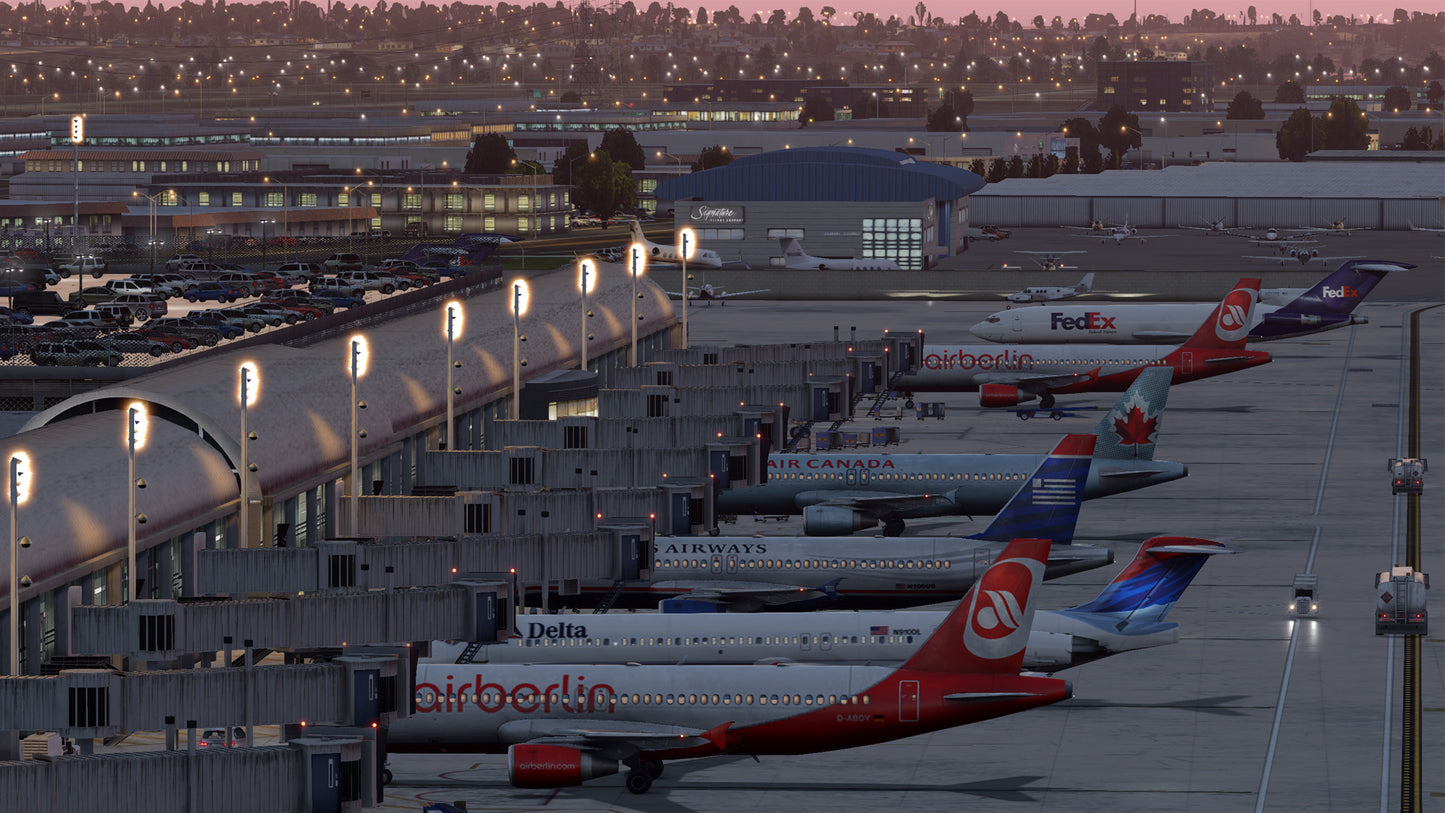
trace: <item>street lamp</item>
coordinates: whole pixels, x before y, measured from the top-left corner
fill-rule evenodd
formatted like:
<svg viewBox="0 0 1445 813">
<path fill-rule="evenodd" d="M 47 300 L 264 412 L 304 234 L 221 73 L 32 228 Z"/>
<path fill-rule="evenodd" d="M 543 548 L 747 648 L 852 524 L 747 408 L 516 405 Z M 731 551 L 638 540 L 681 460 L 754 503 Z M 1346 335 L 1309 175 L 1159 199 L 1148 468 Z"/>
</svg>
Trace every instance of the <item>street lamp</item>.
<svg viewBox="0 0 1445 813">
<path fill-rule="evenodd" d="M 531 162 L 522 165 L 515 159 L 511 160 L 512 167 L 521 169 L 524 165 L 531 177 L 532 192 L 530 200 L 530 213 L 528 229 L 528 236 L 535 237 L 538 207 L 537 202 L 537 187 L 536 183 L 539 167 L 534 167 Z"/>
<path fill-rule="evenodd" d="M 78 148 L 84 139 L 84 117 L 78 115 L 71 117 L 71 133 L 70 137 L 73 147 L 73 179 L 74 183 L 73 218 L 72 253 L 78 260 L 82 255 L 79 245 L 80 226 L 78 204 L 78 181 L 79 175 Z"/>
<path fill-rule="evenodd" d="M 454 449 L 454 396 L 460 392 L 453 384 L 453 370 L 461 366 L 461 361 L 453 361 L 453 347 L 455 339 L 459 336 L 463 326 L 463 311 L 460 302 L 454 300 L 446 303 L 444 307 L 444 332 L 447 342 L 446 397 L 446 416 L 445 447 L 448 451 Z"/>
<path fill-rule="evenodd" d="M 289 188 L 288 183 L 278 181 L 283 187 L 283 246 L 289 248 Z M 272 181 L 269 176 L 265 176 L 262 181 L 269 185 Z M 288 250 L 288 259 L 291 255 Z"/>
<path fill-rule="evenodd" d="M 153 275 L 155 268 L 155 254 L 157 219 L 157 205 L 160 198 L 165 197 L 169 200 L 175 200 L 176 194 L 174 190 L 168 190 L 151 195 L 147 195 L 137 190 L 133 190 L 132 197 L 143 197 L 149 201 L 148 213 L 150 236 L 150 271 Z M 83 290 L 83 280 L 81 284 Z"/>
<path fill-rule="evenodd" d="M 349 532 L 353 537 L 359 534 L 358 506 L 361 489 L 358 459 L 358 439 L 365 436 L 364 430 L 358 430 L 358 410 L 366 408 L 366 403 L 357 399 L 357 381 L 366 374 L 369 358 L 369 347 L 364 335 L 356 334 L 349 341 L 348 365 L 350 376 L 350 407 L 351 429 L 350 435 L 351 497 L 349 511 Z"/>
<path fill-rule="evenodd" d="M 629 358 L 629 366 L 637 366 L 637 325 L 639 318 L 637 311 L 637 301 L 640 295 L 637 291 L 638 276 L 645 271 L 647 249 L 640 243 L 634 243 L 629 247 L 630 259 L 630 268 L 632 280 L 632 308 L 631 331 L 631 344 Z"/>
<path fill-rule="evenodd" d="M 669 153 L 662 151 L 656 151 L 656 156 L 660 158 L 666 158 L 676 162 L 680 171 L 683 163 L 682 159 Z"/>
<path fill-rule="evenodd" d="M 248 441 L 256 438 L 255 433 L 247 431 L 247 419 L 249 407 L 259 399 L 259 370 L 255 362 L 245 361 L 238 367 L 239 381 L 238 399 L 240 407 L 240 457 L 238 471 L 240 486 L 240 509 L 238 519 L 239 547 L 243 548 L 250 547 L 249 527 L 250 475 L 258 467 L 248 462 Z"/>
<path fill-rule="evenodd" d="M 135 492 L 146 487 L 145 481 L 135 477 L 135 455 L 137 450 L 143 448 L 147 439 L 148 423 L 145 406 L 142 402 L 132 402 L 127 408 L 126 442 L 127 446 L 128 472 L 127 494 L 128 498 L 127 583 L 126 604 L 136 600 L 137 575 L 136 570 L 136 547 L 137 525 L 146 523 L 145 515 L 136 511 Z"/>
<path fill-rule="evenodd" d="M 588 295 L 595 284 L 596 272 L 592 267 L 592 260 L 584 259 L 579 262 L 579 269 L 580 279 L 579 286 L 582 304 L 582 317 L 581 326 L 582 330 L 580 348 L 580 370 L 586 371 L 588 363 L 588 344 L 591 338 L 588 329 L 588 320 L 593 315 L 588 307 Z"/>
<path fill-rule="evenodd" d="M 516 420 L 520 418 L 520 368 L 526 365 L 526 361 L 520 358 L 520 343 L 527 339 L 520 333 L 520 320 L 527 310 L 529 305 L 530 294 L 527 282 L 523 279 L 517 279 L 512 285 L 511 309 L 513 317 L 514 332 L 513 355 L 513 385 L 511 419 Z"/>
<path fill-rule="evenodd" d="M 678 252 L 681 267 L 683 306 L 682 330 L 683 346 L 685 350 L 689 347 L 688 316 L 689 307 L 687 261 L 691 256 L 695 247 L 696 239 L 694 231 L 689 227 L 684 227 L 677 232 Z"/>
<path fill-rule="evenodd" d="M 267 269 L 267 261 L 266 257 L 268 244 L 267 230 L 267 226 L 275 223 L 275 219 L 263 219 L 259 221 L 261 226 L 262 266 L 262 270 Z"/>
<path fill-rule="evenodd" d="M 21 675 L 19 651 L 19 597 L 20 589 L 29 585 L 29 577 L 18 577 L 18 548 L 27 548 L 31 545 L 28 537 L 17 537 L 17 526 L 18 507 L 25 502 L 29 495 L 29 458 L 25 452 L 16 452 L 10 459 L 10 501 L 8 590 L 10 594 L 9 607 L 9 674 Z"/>
</svg>

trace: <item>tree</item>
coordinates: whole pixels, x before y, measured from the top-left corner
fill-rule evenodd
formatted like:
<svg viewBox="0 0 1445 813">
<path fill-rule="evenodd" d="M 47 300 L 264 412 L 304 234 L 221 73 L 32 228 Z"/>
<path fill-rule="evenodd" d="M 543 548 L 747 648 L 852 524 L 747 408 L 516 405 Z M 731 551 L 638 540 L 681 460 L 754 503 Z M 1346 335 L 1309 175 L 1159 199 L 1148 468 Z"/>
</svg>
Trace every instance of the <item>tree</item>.
<svg viewBox="0 0 1445 813">
<path fill-rule="evenodd" d="M 731 163 L 734 157 L 726 146 L 712 145 L 702 150 L 699 156 L 699 160 L 692 165 L 692 171 L 696 172 L 712 168 L 725 166 Z"/>
<path fill-rule="evenodd" d="M 1262 106 L 1262 102 L 1247 91 L 1240 91 L 1228 106 L 1226 119 L 1235 120 L 1257 120 L 1265 118 L 1265 113 Z"/>
<path fill-rule="evenodd" d="M 1257 9 L 1252 5 L 1247 8 L 1247 14 L 1249 25 L 1252 27 L 1256 25 L 1257 17 Z"/>
<path fill-rule="evenodd" d="M 1382 104 L 1382 110 L 1395 112 L 1408 111 L 1412 108 L 1411 98 L 1408 89 L 1398 85 L 1388 87 L 1384 94 Z"/>
<path fill-rule="evenodd" d="M 495 133 L 489 133 L 475 137 L 467 155 L 464 169 L 465 173 L 494 174 L 509 171 L 516 156 L 505 136 Z"/>
<path fill-rule="evenodd" d="M 1364 150 L 1368 145 L 1368 119 L 1353 100 L 1336 98 L 1332 102 L 1321 125 L 1322 138 L 1319 148 L 1333 150 Z"/>
<path fill-rule="evenodd" d="M 945 101 L 954 108 L 958 116 L 965 120 L 964 130 L 967 131 L 966 118 L 973 113 L 975 108 L 975 99 L 970 91 L 964 89 L 956 91 L 949 91 L 945 96 Z"/>
<path fill-rule="evenodd" d="M 926 130 L 930 132 L 961 132 L 961 118 L 957 114 L 953 107 L 947 104 L 943 104 L 929 114 L 926 124 Z"/>
<path fill-rule="evenodd" d="M 631 176 L 631 168 L 627 163 L 613 159 L 611 155 L 599 149 L 596 153 L 596 159 L 577 163 L 573 201 L 578 208 L 589 210 L 604 220 L 623 210 L 630 210 L 636 206 L 636 185 Z"/>
<path fill-rule="evenodd" d="M 555 163 L 551 171 L 554 183 L 571 185 L 575 183 L 573 173 L 580 165 L 596 158 L 590 157 L 586 142 L 577 142 L 569 145 L 564 153 Z"/>
<path fill-rule="evenodd" d="M 981 178 L 985 178 L 987 173 L 987 167 L 986 163 L 981 157 L 970 162 L 969 171 Z"/>
<path fill-rule="evenodd" d="M 1286 80 L 1284 83 L 1280 84 L 1275 95 L 1274 102 L 1279 103 L 1287 103 L 1302 104 L 1306 101 L 1303 87 L 1293 80 Z"/>
<path fill-rule="evenodd" d="M 1102 166 L 1102 162 L 1098 130 L 1090 120 L 1080 117 L 1067 119 L 1060 128 L 1067 138 L 1079 138 L 1078 161 L 1087 173 L 1097 173 Z"/>
<path fill-rule="evenodd" d="M 1297 162 L 1302 161 L 1311 150 L 1312 144 L 1323 139 L 1315 139 L 1314 130 L 1318 127 L 1318 123 L 1305 108 L 1297 108 L 1281 126 L 1276 135 L 1276 144 L 1279 157 L 1284 160 Z"/>
<path fill-rule="evenodd" d="M 800 114 L 801 126 L 805 127 L 810 123 L 816 121 L 835 121 L 835 112 L 831 104 L 821 95 L 814 94 L 808 96 L 805 100 L 803 108 Z"/>
<path fill-rule="evenodd" d="M 1400 149 L 1408 151 L 1426 151 L 1432 148 L 1433 135 L 1430 127 L 1419 128 L 1411 127 L 1404 134 Z"/>
<path fill-rule="evenodd" d="M 990 183 L 997 183 L 1009 177 L 1009 168 L 1007 163 L 1001 158 L 996 158 L 990 162 L 986 176 L 986 180 Z"/>
<path fill-rule="evenodd" d="M 1121 167 L 1124 154 L 1131 149 L 1138 149 L 1142 144 L 1142 138 L 1138 116 L 1127 112 L 1123 105 L 1113 105 L 1099 121 L 1098 140 L 1099 144 L 1110 150 L 1113 165 L 1117 168 Z"/>
<path fill-rule="evenodd" d="M 645 169 L 645 159 L 643 151 L 636 141 L 631 131 L 621 127 L 618 127 L 605 132 L 598 148 L 598 152 L 605 152 L 615 161 L 620 161 L 629 165 L 632 170 L 639 171 Z"/>
<path fill-rule="evenodd" d="M 1007 177 L 1012 178 L 1019 178 L 1023 177 L 1024 169 L 1024 164 L 1021 156 L 1015 155 L 1008 161 L 1007 168 Z"/>
<path fill-rule="evenodd" d="M 1440 109 L 1443 100 L 1445 102 L 1445 87 L 1442 87 L 1440 81 L 1433 80 L 1428 84 L 1427 95 L 1427 101 L 1430 109 Z"/>
</svg>

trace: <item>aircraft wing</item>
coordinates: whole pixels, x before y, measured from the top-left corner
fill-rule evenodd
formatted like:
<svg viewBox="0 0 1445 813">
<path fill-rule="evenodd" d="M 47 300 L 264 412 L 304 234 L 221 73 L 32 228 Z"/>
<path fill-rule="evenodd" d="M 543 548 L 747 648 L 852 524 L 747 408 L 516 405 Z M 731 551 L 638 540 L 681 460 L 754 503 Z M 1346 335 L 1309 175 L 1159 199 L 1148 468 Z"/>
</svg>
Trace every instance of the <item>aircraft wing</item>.
<svg viewBox="0 0 1445 813">
<path fill-rule="evenodd" d="M 738 611 L 757 611 L 770 606 L 783 606 L 798 602 L 830 598 L 828 592 L 822 589 L 800 585 L 790 585 L 781 583 L 714 581 L 692 579 L 654 582 L 651 589 L 661 592 L 679 591 L 683 593 L 676 598 L 683 600 L 712 603 Z"/>
<path fill-rule="evenodd" d="M 1167 343 L 1189 339 L 1192 333 L 1160 330 L 1141 330 L 1131 333 L 1132 338 L 1160 343 Z"/>
<path fill-rule="evenodd" d="M 725 741 L 725 733 L 731 722 L 706 730 L 693 727 L 655 724 L 633 721 L 594 719 L 572 720 L 546 719 L 509 722 L 503 725 L 500 732 L 503 739 L 530 743 L 568 745 L 606 751 L 610 754 L 625 755 L 631 753 L 703 746 L 711 744 L 722 751 Z"/>
<path fill-rule="evenodd" d="M 711 297 L 717 299 L 767 292 L 772 289 L 755 289 L 755 290 L 731 292 L 715 292 Z"/>
<path fill-rule="evenodd" d="M 897 495 L 867 496 L 844 499 L 832 499 L 816 504 L 846 506 L 880 518 L 886 515 L 937 506 L 941 503 L 953 502 L 940 494 L 899 494 Z"/>
<path fill-rule="evenodd" d="M 1006 384 L 1016 386 L 1027 391 L 1043 391 L 1048 389 L 1064 387 L 1092 379 L 1090 375 L 1076 374 L 1032 375 L 1025 372 L 996 372 L 977 376 L 976 380 L 981 384 Z"/>
</svg>

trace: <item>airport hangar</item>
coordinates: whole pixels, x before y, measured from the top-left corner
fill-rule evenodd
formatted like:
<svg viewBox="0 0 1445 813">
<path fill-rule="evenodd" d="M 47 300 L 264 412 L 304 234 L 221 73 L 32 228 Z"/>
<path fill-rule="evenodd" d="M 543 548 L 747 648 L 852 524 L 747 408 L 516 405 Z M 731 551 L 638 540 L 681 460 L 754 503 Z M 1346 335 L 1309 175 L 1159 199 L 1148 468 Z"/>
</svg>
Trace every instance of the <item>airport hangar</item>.
<svg viewBox="0 0 1445 813">
<path fill-rule="evenodd" d="M 1415 225 L 1437 225 L 1445 214 L 1445 178 L 1440 161 L 1406 158 L 1418 154 L 1400 153 L 1398 160 L 1255 163 L 1214 162 L 1191 166 L 1172 166 L 1156 171 L 1108 171 L 1095 175 L 1056 175 L 1043 179 L 1017 178 L 993 184 L 971 196 L 971 218 L 975 223 L 1014 227 L 1086 226 L 1097 220 L 1154 229 L 1199 226 L 1224 218 L 1226 228 L 1272 228 L 1321 227 L 1343 218 L 1348 227 L 1403 230 Z"/>
<path fill-rule="evenodd" d="M 779 238 L 798 238 L 807 252 L 813 256 L 892 260 L 905 270 L 931 269 L 941 259 L 967 249 L 965 230 L 969 222 L 969 196 L 984 187 L 986 181 L 965 169 L 919 161 L 906 153 L 875 149 L 832 146 L 774 150 L 735 159 L 730 164 L 659 182 L 656 192 L 661 212 L 671 201 L 676 224 L 689 224 L 697 231 L 698 245 L 717 251 L 723 261 L 760 269 L 784 267 Z"/>
</svg>

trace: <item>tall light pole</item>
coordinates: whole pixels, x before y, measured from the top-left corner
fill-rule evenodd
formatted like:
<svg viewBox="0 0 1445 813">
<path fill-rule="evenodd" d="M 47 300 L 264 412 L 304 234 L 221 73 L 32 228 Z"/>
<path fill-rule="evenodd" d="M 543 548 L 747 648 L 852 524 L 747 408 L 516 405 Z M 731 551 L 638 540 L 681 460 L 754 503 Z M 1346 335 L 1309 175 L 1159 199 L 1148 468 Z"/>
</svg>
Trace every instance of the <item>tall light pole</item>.
<svg viewBox="0 0 1445 813">
<path fill-rule="evenodd" d="M 514 421 L 520 417 L 520 368 L 527 363 L 520 356 L 520 343 L 526 339 L 520 332 L 520 320 L 529 307 L 529 290 L 526 280 L 518 279 L 512 285 L 513 295 L 511 305 L 514 328 L 513 359 L 513 391 L 511 417 Z"/>
<path fill-rule="evenodd" d="M 461 366 L 460 361 L 453 361 L 453 348 L 455 339 L 460 335 L 463 321 L 462 307 L 459 301 L 448 301 L 444 307 L 444 330 L 447 342 L 446 397 L 446 416 L 445 449 L 454 450 L 454 398 L 458 391 L 453 382 L 453 370 Z"/>
<path fill-rule="evenodd" d="M 132 197 L 143 197 L 149 201 L 148 209 L 150 236 L 149 244 L 150 250 L 150 272 L 155 273 L 155 255 L 158 199 L 168 195 L 168 199 L 175 200 L 175 190 L 169 190 L 151 195 L 147 195 L 137 190 L 133 190 Z M 83 290 L 83 276 L 81 285 Z"/>
<path fill-rule="evenodd" d="M 267 226 L 275 223 L 274 219 L 261 219 L 259 222 L 261 226 L 262 267 L 262 271 L 267 268 L 267 249 L 268 243 L 267 230 Z"/>
<path fill-rule="evenodd" d="M 637 302 L 639 295 L 637 291 L 637 283 L 639 274 L 645 270 L 646 249 L 639 243 L 634 243 L 629 247 L 630 257 L 630 269 L 632 281 L 632 296 L 631 341 L 629 359 L 629 366 L 637 366 L 637 324 L 639 318 L 637 312 Z"/>
<path fill-rule="evenodd" d="M 364 436 L 364 431 L 358 429 L 358 409 L 365 409 L 365 401 L 358 401 L 357 392 L 358 380 L 365 375 L 368 361 L 368 346 L 365 337 L 357 333 L 349 342 L 350 404 L 351 429 L 350 436 L 350 460 L 351 472 L 350 483 L 349 532 L 353 537 L 359 534 L 358 506 L 361 489 L 358 443 L 359 439 Z"/>
<path fill-rule="evenodd" d="M 531 184 L 532 192 L 530 202 L 528 236 L 535 237 L 537 232 L 536 224 L 538 208 L 537 201 L 537 171 L 541 167 L 533 167 L 531 163 L 521 164 L 516 159 L 512 159 L 512 165 L 520 169 L 525 166 L 531 177 Z"/>
<path fill-rule="evenodd" d="M 249 526 L 249 474 L 255 467 L 249 463 L 248 452 L 248 442 L 252 437 L 247 428 L 248 409 L 259 397 L 259 382 L 258 369 L 254 362 L 246 361 L 239 366 L 240 442 L 240 458 L 238 468 L 240 487 L 240 509 L 238 518 L 239 540 L 238 547 L 245 548 L 250 547 Z"/>
<path fill-rule="evenodd" d="M 689 347 L 688 318 L 689 304 L 688 289 L 687 261 L 690 257 L 696 244 L 695 234 L 690 227 L 683 227 L 677 234 L 679 255 L 683 282 L 682 288 L 683 302 L 682 334 L 684 350 Z"/>
<path fill-rule="evenodd" d="M 21 675 L 20 663 L 19 622 L 19 591 L 28 578 L 18 576 L 18 548 L 29 548 L 30 542 L 28 537 L 17 538 L 17 524 L 18 508 L 28 496 L 29 488 L 21 486 L 21 478 L 29 476 L 29 461 L 26 453 L 18 452 L 10 458 L 10 501 L 8 590 L 10 595 L 9 604 L 9 675 Z"/>
<path fill-rule="evenodd" d="M 137 554 L 136 547 L 137 525 L 146 521 L 144 515 L 137 512 L 135 504 L 135 494 L 138 489 L 145 488 L 145 481 L 135 477 L 135 452 L 145 445 L 148 423 L 144 405 L 139 402 L 134 402 L 127 407 L 127 425 L 126 430 L 128 469 L 127 494 L 128 498 L 127 581 L 126 604 L 136 600 L 136 588 L 137 584 L 136 563 Z"/>
<path fill-rule="evenodd" d="M 79 259 L 81 255 L 79 244 L 80 225 L 78 210 L 78 180 L 79 176 L 78 161 L 78 147 L 84 138 L 84 120 L 82 116 L 76 115 L 71 118 L 71 133 L 70 137 L 73 147 L 73 168 L 74 193 L 72 255 Z"/>
<path fill-rule="evenodd" d="M 588 367 L 588 345 L 590 338 L 588 327 L 588 319 L 592 316 L 588 306 L 588 295 L 595 279 L 596 273 L 592 268 L 592 261 L 585 259 L 579 262 L 580 288 L 582 307 L 580 357 L 580 365 L 579 369 L 585 372 Z"/>
</svg>

